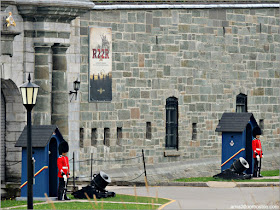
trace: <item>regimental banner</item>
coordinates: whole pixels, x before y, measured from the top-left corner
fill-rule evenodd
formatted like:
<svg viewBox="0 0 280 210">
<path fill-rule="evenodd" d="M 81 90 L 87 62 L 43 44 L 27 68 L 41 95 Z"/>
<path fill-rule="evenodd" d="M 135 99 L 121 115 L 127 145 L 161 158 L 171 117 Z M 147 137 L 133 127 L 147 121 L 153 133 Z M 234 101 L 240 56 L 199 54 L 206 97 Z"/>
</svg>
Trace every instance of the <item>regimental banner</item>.
<svg viewBox="0 0 280 210">
<path fill-rule="evenodd" d="M 94 27 L 90 27 L 89 30 L 89 101 L 112 101 L 112 29 L 110 28 Z"/>
</svg>

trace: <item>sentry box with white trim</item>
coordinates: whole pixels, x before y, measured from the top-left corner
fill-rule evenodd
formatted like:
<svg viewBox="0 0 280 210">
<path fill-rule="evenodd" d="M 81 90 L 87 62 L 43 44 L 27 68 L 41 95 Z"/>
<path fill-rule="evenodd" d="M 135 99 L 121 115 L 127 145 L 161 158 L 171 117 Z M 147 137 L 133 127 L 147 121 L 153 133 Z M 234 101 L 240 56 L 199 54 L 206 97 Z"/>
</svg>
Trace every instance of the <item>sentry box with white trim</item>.
<svg viewBox="0 0 280 210">
<path fill-rule="evenodd" d="M 57 161 L 58 155 L 59 157 L 58 147 L 63 138 L 57 126 L 53 125 L 39 125 L 37 126 L 32 126 L 32 142 L 33 154 L 32 156 L 35 160 L 33 188 L 33 195 L 34 199 L 39 198 L 45 199 L 45 192 L 48 197 L 57 197 L 58 181 L 57 173 L 58 175 Z M 21 198 L 27 198 L 27 127 L 25 127 L 18 140 L 15 146 L 18 147 L 22 147 L 22 165 L 21 188 Z"/>
<path fill-rule="evenodd" d="M 248 161 L 250 167 L 244 172 L 248 174 L 253 174 L 253 159 L 252 142 L 253 138 L 252 135 L 252 131 L 254 127 L 258 126 L 258 125 L 252 113 L 242 112 L 244 113 L 224 113 L 216 129 L 216 132 L 222 132 L 222 152 L 221 171 L 230 168 L 234 160 L 240 158 L 238 157 L 242 157 Z"/>
</svg>

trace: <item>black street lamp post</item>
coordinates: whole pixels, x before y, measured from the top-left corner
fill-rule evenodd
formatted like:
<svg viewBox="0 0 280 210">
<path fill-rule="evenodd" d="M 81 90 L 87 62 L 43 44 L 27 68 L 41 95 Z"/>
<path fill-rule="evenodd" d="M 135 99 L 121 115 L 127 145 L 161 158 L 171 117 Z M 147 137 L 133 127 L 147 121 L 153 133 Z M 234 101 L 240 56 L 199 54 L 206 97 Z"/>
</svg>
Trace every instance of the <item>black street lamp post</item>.
<svg viewBox="0 0 280 210">
<path fill-rule="evenodd" d="M 34 173 L 33 169 L 32 150 L 32 139 L 31 116 L 31 112 L 36 103 L 37 95 L 39 87 L 39 86 L 35 84 L 30 82 L 31 78 L 29 73 L 28 80 L 29 81 L 20 86 L 21 93 L 23 101 L 23 105 L 26 107 L 27 113 L 27 166 L 28 188 L 27 193 L 28 191 L 27 198 L 27 205 L 28 209 L 33 209 L 33 181 Z"/>
</svg>

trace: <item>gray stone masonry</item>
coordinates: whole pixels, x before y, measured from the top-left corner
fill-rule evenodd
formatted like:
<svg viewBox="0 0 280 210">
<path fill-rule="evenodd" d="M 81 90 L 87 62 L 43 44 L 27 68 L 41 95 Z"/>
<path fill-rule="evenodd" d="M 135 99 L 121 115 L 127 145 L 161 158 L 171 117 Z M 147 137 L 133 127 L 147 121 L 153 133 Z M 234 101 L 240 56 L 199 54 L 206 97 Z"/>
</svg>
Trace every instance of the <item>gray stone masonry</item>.
<svg viewBox="0 0 280 210">
<path fill-rule="evenodd" d="M 25 82 L 29 73 L 31 74 L 32 81 L 40 85 L 37 103 L 33 111 L 33 124 L 41 125 L 54 123 L 58 125 L 66 140 L 71 134 L 71 140 L 79 141 L 79 105 L 76 101 L 76 106 L 72 107 L 69 103 L 68 96 L 68 78 L 71 78 L 71 84 L 79 76 L 80 64 L 80 32 L 80 21 L 73 20 L 80 15 L 92 9 L 94 5 L 90 0 L 77 0 L 43 1 L 23 0 L 13 1 L 3 0 L 1 3 L 1 19 L 4 21 L 9 12 L 12 12 L 15 21 L 17 25 L 6 30 L 7 34 L 1 29 L 1 38 L 4 49 L 1 53 L 1 79 L 5 79 L 5 82 L 10 82 L 16 86 L 12 91 L 4 95 L 7 100 L 6 126 L 7 126 L 5 139 L 1 139 L 1 145 L 6 145 L 6 152 L 7 156 L 6 160 L 7 176 L 5 181 L 10 181 L 15 178 L 20 179 L 21 170 L 19 165 L 14 162 L 21 160 L 21 155 L 20 148 L 14 148 L 14 145 L 26 123 L 26 116 L 17 87 Z M 69 45 L 70 41 L 72 45 L 68 53 L 64 50 L 64 54 L 61 59 L 55 49 L 56 44 Z M 75 128 L 68 131 L 69 121 L 71 126 L 75 125 Z M 54 46 L 54 56 L 52 57 L 51 46 Z M 71 66 L 70 71 L 67 73 L 67 65 Z M 70 108 L 71 116 L 69 116 L 68 105 Z M 52 77 L 52 69 L 54 72 L 54 77 Z M 70 60 L 66 61 L 67 56 Z M 14 96 L 15 92 L 19 95 Z M 51 96 L 53 91 L 53 99 Z M 75 142 L 71 145 L 75 146 Z"/>
<path fill-rule="evenodd" d="M 26 119 L 26 110 L 22 104 L 22 99 L 18 88 L 12 80 L 7 80 L 1 79 L 1 89 L 5 99 L 5 101 L 0 102 L 6 104 L 6 130 L 4 136 L 6 141 L 1 143 L 5 148 L 6 157 L 5 155 L 6 164 L 6 181 L 13 181 L 21 176 L 21 162 L 20 164 L 21 158 L 21 148 L 14 147 L 15 144 L 24 128 Z M 4 112 L 0 115 L 5 114 Z"/>
<path fill-rule="evenodd" d="M 52 56 L 53 60 L 52 83 L 51 103 L 52 103 L 51 121 L 52 125 L 57 125 L 60 131 L 64 138 L 64 139 L 68 140 L 68 97 L 67 74 L 67 66 L 66 51 L 70 45 L 55 44 L 52 48 L 53 54 Z"/>
<path fill-rule="evenodd" d="M 51 123 L 51 86 L 49 74 L 50 71 L 49 66 L 49 62 L 48 64 L 50 54 L 51 44 L 44 44 L 36 43 L 34 44 L 35 54 L 35 64 L 34 79 L 34 83 L 35 83 L 40 86 L 38 93 L 36 105 L 33 110 L 34 114 L 33 117 L 35 126 L 36 125 L 50 125 Z"/>
<path fill-rule="evenodd" d="M 19 150 L 15 150 L 13 146 L 26 122 L 25 113 L 17 87 L 26 81 L 27 76 L 30 72 L 32 81 L 40 85 L 38 100 L 33 112 L 33 124 L 47 124 L 56 123 L 69 141 L 70 149 L 69 156 L 71 160 L 74 150 L 77 162 L 76 175 L 80 177 L 89 175 L 91 162 L 85 161 L 93 154 L 95 170 L 108 170 L 108 174 L 114 174 L 113 170 L 133 171 L 136 176 L 142 167 L 142 159 L 135 156 L 140 156 L 144 148 L 147 167 L 160 174 L 171 164 L 183 170 L 180 164 L 185 162 L 189 163 L 207 159 L 214 159 L 221 156 L 221 134 L 214 132 L 223 112 L 236 112 L 236 96 L 241 92 L 248 96 L 248 111 L 253 113 L 258 122 L 262 121 L 263 133 L 261 139 L 265 157 L 274 149 L 280 149 L 280 76 L 279 67 L 280 61 L 279 8 L 178 9 L 100 10 L 92 10 L 94 4 L 88 0 L 43 1 L 27 0 L 12 1 L 13 6 L 8 6 L 3 15 L 12 10 L 17 25 L 15 29 L 22 33 L 14 37 L 12 54 L 1 56 L 2 67 L 1 78 L 14 84 L 13 92 L 6 92 L 7 107 L 6 132 L 7 172 L 20 178 L 20 167 L 11 163 L 20 160 L 21 154 Z M 88 96 L 89 81 L 88 68 L 88 26 L 108 27 L 112 28 L 112 82 L 113 98 L 111 102 L 89 103 Z M 166 99 L 173 96 L 178 99 L 178 150 L 165 149 L 166 121 Z M 81 87 L 76 101 L 69 102 L 68 93 L 77 77 L 81 80 Z M 70 45 L 62 56 L 50 48 L 55 44 Z M 104 128 L 109 128 L 109 146 L 104 146 Z M 151 139 L 146 139 L 146 123 L 151 121 Z M 270 158 L 263 166 L 277 167 Z M 196 138 L 193 137 L 193 123 L 196 123 Z M 219 161 L 210 165 L 217 169 L 220 165 Z M 80 138 L 79 128 L 83 128 L 83 138 Z M 201 174 L 210 169 L 202 168 Z M 122 133 L 117 133 L 117 128 L 121 128 Z M 166 177 L 175 177 L 167 173 Z M 76 17 L 82 14 L 81 19 Z"/>
<path fill-rule="evenodd" d="M 248 112 L 252 112 L 256 119 L 264 122 L 262 141 L 264 153 L 280 147 L 280 125 L 279 106 L 280 102 L 279 61 L 280 42 L 279 27 L 279 10 L 275 8 L 249 8 L 247 9 L 211 9 L 127 10 L 95 10 L 81 17 L 80 27 L 81 43 L 81 82 L 80 127 L 84 128 L 84 148 L 80 148 L 80 160 L 89 158 L 92 152 L 95 159 L 113 160 L 134 157 L 141 154 L 141 149 L 145 150 L 147 164 L 155 165 L 160 163 L 183 162 L 187 160 L 208 158 L 221 155 L 221 136 L 214 131 L 223 112 L 236 112 L 236 96 L 241 92 L 248 96 Z M 88 103 L 88 26 L 111 27 L 113 39 L 113 55 L 112 80 L 113 98 L 111 102 Z M 172 96 L 178 98 L 179 109 L 178 130 L 179 152 L 165 149 L 166 99 Z M 93 163 L 97 169 L 102 168 L 110 169 L 115 168 L 130 167 L 137 164 L 136 160 L 112 163 L 97 162 Z M 104 131 L 105 127 L 110 128 L 110 147 L 103 145 Z M 80 161 L 80 175 L 86 174 L 90 169 L 90 165 Z M 97 145 L 91 145 L 91 128 L 97 128 Z M 146 140 L 146 122 L 151 122 L 152 138 Z M 197 139 L 192 139 L 192 123 L 197 123 Z M 117 145 L 117 127 L 122 127 L 122 137 Z"/>
</svg>

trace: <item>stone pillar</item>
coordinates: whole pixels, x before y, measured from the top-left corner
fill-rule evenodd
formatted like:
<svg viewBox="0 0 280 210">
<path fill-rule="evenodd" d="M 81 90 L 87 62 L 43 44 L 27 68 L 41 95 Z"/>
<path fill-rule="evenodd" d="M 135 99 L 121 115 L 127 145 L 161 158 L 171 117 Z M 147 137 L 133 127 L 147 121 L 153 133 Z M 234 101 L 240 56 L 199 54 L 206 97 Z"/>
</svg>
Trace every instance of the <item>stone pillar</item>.
<svg viewBox="0 0 280 210">
<path fill-rule="evenodd" d="M 50 125 L 51 123 L 51 91 L 50 78 L 49 61 L 48 63 L 51 45 L 52 44 L 38 43 L 34 43 L 35 55 L 35 62 L 34 81 L 36 84 L 40 86 L 37 98 L 36 106 L 34 107 L 33 112 L 34 125 Z"/>
<path fill-rule="evenodd" d="M 67 67 L 66 50 L 68 49 L 69 45 L 65 44 L 55 44 L 52 48 L 53 52 L 53 61 L 52 84 L 52 108 L 51 123 L 58 126 L 58 127 L 64 138 L 64 139 L 68 140 L 68 109 L 69 91 L 67 87 Z"/>
</svg>

